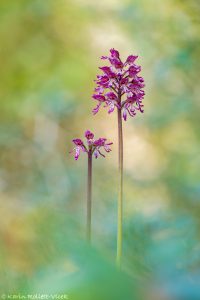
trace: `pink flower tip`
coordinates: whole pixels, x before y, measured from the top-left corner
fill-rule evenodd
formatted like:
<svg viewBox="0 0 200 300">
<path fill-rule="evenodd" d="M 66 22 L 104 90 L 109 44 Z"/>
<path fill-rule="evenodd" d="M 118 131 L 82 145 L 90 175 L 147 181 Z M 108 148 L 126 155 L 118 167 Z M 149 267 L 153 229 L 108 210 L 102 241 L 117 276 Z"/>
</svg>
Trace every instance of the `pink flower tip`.
<svg viewBox="0 0 200 300">
<path fill-rule="evenodd" d="M 86 130 L 85 132 L 85 136 L 87 140 L 93 139 L 94 138 L 94 134 L 89 130 Z"/>
<path fill-rule="evenodd" d="M 111 49 L 110 50 L 111 56 L 115 58 L 119 59 L 119 52 L 113 48 Z"/>
</svg>

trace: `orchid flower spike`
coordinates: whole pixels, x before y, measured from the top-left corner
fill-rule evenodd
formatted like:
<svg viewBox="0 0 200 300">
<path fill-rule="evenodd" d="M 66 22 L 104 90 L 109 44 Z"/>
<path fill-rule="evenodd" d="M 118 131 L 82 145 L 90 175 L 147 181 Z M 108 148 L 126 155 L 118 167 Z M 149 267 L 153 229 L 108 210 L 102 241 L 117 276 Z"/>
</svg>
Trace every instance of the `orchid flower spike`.
<svg viewBox="0 0 200 300">
<path fill-rule="evenodd" d="M 135 64 L 136 59 L 137 61 L 138 56 L 132 55 L 128 56 L 125 62 L 122 62 L 118 51 L 114 49 L 110 49 L 110 56 L 102 56 L 101 59 L 108 60 L 109 64 L 108 66 L 104 66 L 99 68 L 104 73 L 97 76 L 95 92 L 92 96 L 94 100 L 98 101 L 97 105 L 93 110 L 93 114 L 96 114 L 99 110 L 101 106 L 108 107 L 108 113 L 112 113 L 116 108 L 121 109 L 123 118 L 126 122 L 128 114 L 133 118 L 139 110 L 143 114 L 143 105 L 142 101 L 144 97 L 145 93 L 143 89 L 145 85 L 143 77 L 138 75 L 141 70 L 141 66 Z"/>
<path fill-rule="evenodd" d="M 94 135 L 90 130 L 86 130 L 85 133 L 86 143 L 84 143 L 81 139 L 77 138 L 72 140 L 75 146 L 73 150 L 70 152 L 74 152 L 74 156 L 75 160 L 78 160 L 79 157 L 81 152 L 84 152 L 88 154 L 94 155 L 95 158 L 98 158 L 99 156 L 100 155 L 104 157 L 106 156 L 100 151 L 105 150 L 106 152 L 110 152 L 111 150 L 110 146 L 114 143 L 110 142 L 107 142 L 107 139 L 105 138 L 94 139 Z"/>
</svg>

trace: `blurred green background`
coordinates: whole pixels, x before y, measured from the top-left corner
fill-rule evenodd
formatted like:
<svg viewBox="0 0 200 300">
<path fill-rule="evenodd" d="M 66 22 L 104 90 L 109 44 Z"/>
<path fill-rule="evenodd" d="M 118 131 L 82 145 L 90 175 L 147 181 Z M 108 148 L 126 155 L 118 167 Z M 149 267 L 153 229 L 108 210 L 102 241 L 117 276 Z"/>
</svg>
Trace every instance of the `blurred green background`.
<svg viewBox="0 0 200 300">
<path fill-rule="evenodd" d="M 200 88 L 200 2 L 196 0 L 39 0 L 0 0 L 0 95 L 1 103 L 0 146 L 0 292 L 6 294 L 20 293 L 25 294 L 38 293 L 67 294 L 70 300 L 123 299 L 174 299 L 200 300 L 200 104 L 199 100 Z M 94 87 L 94 80 L 101 62 L 99 56 L 108 54 L 109 48 L 119 49 L 123 60 L 130 54 L 138 54 L 146 84 L 145 113 L 124 123 L 124 169 L 125 175 L 124 198 L 124 232 L 123 269 L 120 273 L 115 269 L 117 200 L 117 114 L 108 115 L 103 108 L 97 116 L 92 116 L 91 111 L 95 104 L 91 97 Z M 86 129 L 94 130 L 96 136 L 104 136 L 114 142 L 112 153 L 94 162 L 93 203 L 93 243 L 91 248 L 85 244 L 86 171 L 87 163 L 84 154 L 77 163 L 68 153 L 72 148 L 71 140 L 75 137 L 81 137 Z"/>
</svg>

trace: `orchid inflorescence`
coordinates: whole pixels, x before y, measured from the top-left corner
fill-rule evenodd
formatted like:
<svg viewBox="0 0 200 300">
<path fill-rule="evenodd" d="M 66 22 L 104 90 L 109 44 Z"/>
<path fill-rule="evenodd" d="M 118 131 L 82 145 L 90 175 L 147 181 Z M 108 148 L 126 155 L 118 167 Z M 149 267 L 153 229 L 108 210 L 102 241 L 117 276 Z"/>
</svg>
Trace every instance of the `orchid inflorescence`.
<svg viewBox="0 0 200 300">
<path fill-rule="evenodd" d="M 87 130 L 85 131 L 86 145 L 81 139 L 77 138 L 72 140 L 75 145 L 75 147 L 72 152 L 75 151 L 75 160 L 79 160 L 78 159 L 80 155 L 81 151 L 92 155 L 94 154 L 94 158 L 98 158 L 100 154 L 101 156 L 105 157 L 105 156 L 101 151 L 101 149 L 107 151 L 105 152 L 110 152 L 111 150 L 110 145 L 114 144 L 111 142 L 107 142 L 107 139 L 105 138 L 94 139 L 94 135 L 91 131 Z"/>
<path fill-rule="evenodd" d="M 110 52 L 110 56 L 102 56 L 101 59 L 109 61 L 109 65 L 101 67 L 99 68 L 104 73 L 101 75 L 97 75 L 95 92 L 92 97 L 98 102 L 97 106 L 92 110 L 94 115 L 98 112 L 101 106 L 108 108 L 108 113 L 112 113 L 116 107 L 118 119 L 118 150 L 119 172 L 118 198 L 117 231 L 117 264 L 120 269 L 121 264 L 123 235 L 123 155 L 123 129 L 122 118 L 126 121 L 129 114 L 133 118 L 139 110 L 139 112 L 143 113 L 143 103 L 142 103 L 145 93 L 143 89 L 145 85 L 143 77 L 138 75 L 141 70 L 141 66 L 134 64 L 138 57 L 134 55 L 129 55 L 124 63 L 123 63 L 117 50 L 111 48 Z M 72 152 L 75 152 L 75 160 L 78 160 L 81 152 L 87 153 L 88 159 L 88 170 L 87 193 L 87 226 L 86 235 L 89 242 L 91 241 L 91 226 L 92 204 L 92 162 L 93 154 L 96 159 L 100 155 L 104 157 L 106 156 L 100 151 L 104 150 L 108 152 L 112 151 L 110 147 L 113 143 L 104 138 L 94 139 L 94 134 L 88 130 L 85 133 L 86 143 L 77 138 L 72 140 L 75 145 L 75 147 Z"/>
<path fill-rule="evenodd" d="M 103 75 L 97 75 L 95 92 L 92 97 L 99 102 L 93 110 L 93 114 L 97 113 L 102 105 L 109 108 L 108 113 L 112 113 L 116 107 L 122 111 L 122 115 L 124 120 L 126 121 L 128 113 L 131 117 L 135 116 L 137 111 L 143 112 L 143 106 L 142 101 L 144 97 L 145 93 L 142 89 L 145 86 L 144 79 L 137 74 L 141 71 L 141 67 L 135 64 L 135 62 L 138 56 L 131 55 L 127 57 L 125 63 L 122 62 L 118 51 L 114 49 L 110 49 L 111 56 L 102 56 L 101 59 L 109 61 L 110 65 L 101 67 L 99 68 L 103 71 Z"/>
</svg>

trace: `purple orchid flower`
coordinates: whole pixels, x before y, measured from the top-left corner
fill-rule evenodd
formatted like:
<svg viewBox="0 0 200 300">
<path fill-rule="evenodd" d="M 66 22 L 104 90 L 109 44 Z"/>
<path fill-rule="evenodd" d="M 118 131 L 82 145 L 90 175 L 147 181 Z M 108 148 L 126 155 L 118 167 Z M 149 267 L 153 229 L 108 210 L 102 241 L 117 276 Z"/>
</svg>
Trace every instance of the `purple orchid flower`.
<svg viewBox="0 0 200 300">
<path fill-rule="evenodd" d="M 101 151 L 101 150 L 105 150 L 106 152 L 110 152 L 111 150 L 110 145 L 114 144 L 111 142 L 107 142 L 107 139 L 105 138 L 94 139 L 94 135 L 90 130 L 86 130 L 85 133 L 86 142 L 84 145 L 84 142 L 80 139 L 73 139 L 72 142 L 73 142 L 75 146 L 73 150 L 70 152 L 74 152 L 75 153 L 74 157 L 77 161 L 82 151 L 88 154 L 93 155 L 94 153 L 94 157 L 97 158 L 98 158 L 100 154 L 101 156 L 105 157 L 105 156 Z"/>
<path fill-rule="evenodd" d="M 92 96 L 94 100 L 99 102 L 93 110 L 93 114 L 97 114 L 101 106 L 108 108 L 108 113 L 112 113 L 116 108 L 118 117 L 118 150 L 119 172 L 118 202 L 117 241 L 117 265 L 121 267 L 122 247 L 122 236 L 123 230 L 122 226 L 123 222 L 123 128 L 122 120 L 126 121 L 128 115 L 134 117 L 139 112 L 143 113 L 143 103 L 142 103 L 145 93 L 143 89 L 145 86 L 143 77 L 139 76 L 142 67 L 135 63 L 138 57 L 134 55 L 129 55 L 124 63 L 122 61 L 119 52 L 111 48 L 109 56 L 102 56 L 101 59 L 108 61 L 109 65 L 100 67 L 100 70 L 104 73 L 97 76 L 95 92 Z"/>
<path fill-rule="evenodd" d="M 86 234 L 88 242 L 90 243 L 91 239 L 91 227 L 92 205 L 92 157 L 98 158 L 99 156 L 100 155 L 104 157 L 106 156 L 100 151 L 105 150 L 105 152 L 110 152 L 111 150 L 110 146 L 114 143 L 110 142 L 107 142 L 107 139 L 105 138 L 94 139 L 94 135 L 90 130 L 86 130 L 85 133 L 86 143 L 84 143 L 81 139 L 77 138 L 72 140 L 75 146 L 73 150 L 70 152 L 75 152 L 74 157 L 77 161 L 79 157 L 81 152 L 83 152 L 87 153 L 88 159 L 88 172 L 87 193 L 87 223 Z"/>
<path fill-rule="evenodd" d="M 108 108 L 108 113 L 111 113 L 117 108 L 122 111 L 122 117 L 126 122 L 128 114 L 132 117 L 136 115 L 137 111 L 143 112 L 143 105 L 142 101 L 144 97 L 145 93 L 143 89 L 145 85 L 142 77 L 138 76 L 138 74 L 141 70 L 141 66 L 136 65 L 135 62 L 139 56 L 129 55 L 124 63 L 121 61 L 120 56 L 118 51 L 114 49 L 110 49 L 110 56 L 102 56 L 101 59 L 109 61 L 110 65 L 101 67 L 99 69 L 103 71 L 103 75 L 97 75 L 95 92 L 92 96 L 94 100 L 98 101 L 97 105 L 93 110 L 93 114 L 97 113 L 102 105 Z"/>
</svg>

